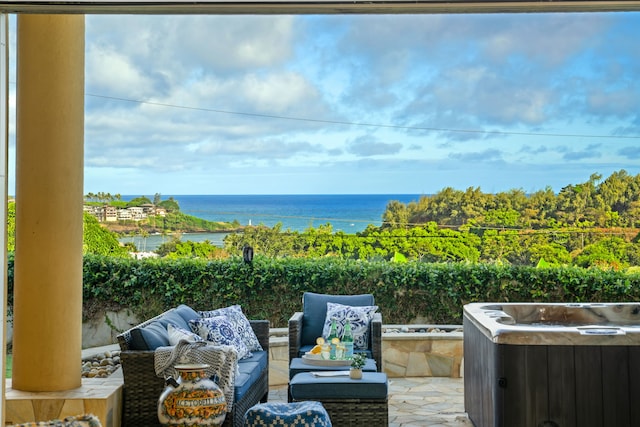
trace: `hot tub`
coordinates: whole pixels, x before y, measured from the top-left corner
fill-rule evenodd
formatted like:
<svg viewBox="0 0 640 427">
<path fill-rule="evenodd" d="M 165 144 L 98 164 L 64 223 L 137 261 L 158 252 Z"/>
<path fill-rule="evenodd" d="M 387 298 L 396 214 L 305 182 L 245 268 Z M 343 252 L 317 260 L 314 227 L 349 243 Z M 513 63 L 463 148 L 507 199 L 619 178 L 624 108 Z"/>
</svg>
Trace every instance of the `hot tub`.
<svg viewBox="0 0 640 427">
<path fill-rule="evenodd" d="M 476 427 L 541 427 L 640 426 L 640 303 L 595 304 L 475 303 L 464 306 L 464 388 L 465 410 Z"/>
</svg>

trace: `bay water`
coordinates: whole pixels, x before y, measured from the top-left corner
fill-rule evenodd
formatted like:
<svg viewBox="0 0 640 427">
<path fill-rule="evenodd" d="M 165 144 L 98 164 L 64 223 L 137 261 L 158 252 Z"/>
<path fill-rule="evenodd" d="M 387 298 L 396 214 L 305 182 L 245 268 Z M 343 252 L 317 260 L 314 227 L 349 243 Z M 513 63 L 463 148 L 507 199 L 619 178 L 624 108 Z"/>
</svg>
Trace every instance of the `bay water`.
<svg viewBox="0 0 640 427">
<path fill-rule="evenodd" d="M 241 225 L 265 225 L 271 228 L 280 222 L 283 231 L 295 231 L 302 232 L 311 227 L 316 228 L 322 225 L 330 224 L 334 232 L 341 231 L 351 235 L 363 230 L 370 224 L 377 226 L 382 224 L 382 216 L 388 203 L 394 200 L 404 203 L 418 200 L 421 195 L 401 194 L 360 194 L 358 195 L 162 195 L 162 201 L 172 197 L 177 201 L 183 213 L 211 221 L 232 222 L 236 221 Z M 120 238 L 122 242 L 133 242 L 140 251 L 152 251 L 169 238 L 168 236 L 153 235 L 145 238 L 138 236 Z M 227 233 L 195 233 L 181 235 L 181 241 L 190 240 L 196 242 L 208 241 L 217 246 L 223 246 L 223 240 Z M 122 196 L 122 200 L 130 200 L 138 196 Z"/>
</svg>

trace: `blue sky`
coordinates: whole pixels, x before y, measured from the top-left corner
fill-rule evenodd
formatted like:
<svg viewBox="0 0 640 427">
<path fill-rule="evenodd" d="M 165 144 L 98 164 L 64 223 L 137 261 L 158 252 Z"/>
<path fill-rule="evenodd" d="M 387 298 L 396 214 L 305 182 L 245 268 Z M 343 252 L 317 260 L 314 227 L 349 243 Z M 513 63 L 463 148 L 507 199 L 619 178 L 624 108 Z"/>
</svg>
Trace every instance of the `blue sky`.
<svg viewBox="0 0 640 427">
<path fill-rule="evenodd" d="M 461 190 L 476 186 L 489 193 L 519 188 L 531 192 L 550 186 L 557 191 L 567 184 L 585 182 L 593 172 L 606 176 L 622 168 L 636 176 L 640 169 L 640 13 L 583 13 L 567 14 L 278 16 L 86 16 L 85 191 L 127 194 L 221 194 L 434 193 L 448 186 Z M 15 126 L 10 124 L 10 194 L 14 188 Z M 11 64 L 15 65 L 15 19 L 10 20 Z M 11 99 L 15 101 L 15 84 L 10 84 Z M 15 83 L 15 70 L 10 70 L 10 82 Z"/>
</svg>

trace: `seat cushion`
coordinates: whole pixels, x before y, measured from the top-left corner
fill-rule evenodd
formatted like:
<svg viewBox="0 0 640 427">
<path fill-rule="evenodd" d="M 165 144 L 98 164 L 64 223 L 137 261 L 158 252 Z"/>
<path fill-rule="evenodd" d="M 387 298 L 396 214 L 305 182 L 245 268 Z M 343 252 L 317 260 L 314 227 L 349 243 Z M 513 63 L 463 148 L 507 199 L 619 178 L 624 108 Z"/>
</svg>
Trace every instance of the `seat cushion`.
<svg viewBox="0 0 640 427">
<path fill-rule="evenodd" d="M 185 318 L 189 316 L 191 310 L 195 316 L 195 318 L 199 317 L 196 312 L 186 305 L 182 305 L 164 313 L 156 319 L 152 320 L 146 325 L 142 327 L 138 327 L 131 330 L 131 341 L 129 344 L 129 350 L 154 350 L 159 347 L 169 345 L 167 326 L 171 323 L 183 329 L 190 330 L 190 326 Z"/>
<path fill-rule="evenodd" d="M 301 339 L 302 345 L 310 345 L 315 344 L 316 338 L 322 336 L 324 326 L 327 312 L 327 302 L 342 304 L 350 306 L 372 306 L 376 303 L 372 294 L 349 295 L 333 295 L 305 292 L 303 296 L 302 338 Z"/>
<path fill-rule="evenodd" d="M 388 397 L 388 383 L 386 373 L 370 372 L 363 372 L 363 378 L 359 380 L 351 380 L 348 375 L 342 376 L 316 377 L 307 371 L 294 376 L 290 383 L 290 393 L 294 400 L 353 399 L 386 400 Z"/>
<path fill-rule="evenodd" d="M 263 370 L 267 369 L 268 359 L 267 351 L 253 351 L 251 357 L 239 361 L 238 363 L 239 375 L 236 376 L 235 383 L 234 397 L 235 401 L 239 401 L 260 376 Z"/>
<path fill-rule="evenodd" d="M 182 304 L 177 307 L 176 308 L 176 312 L 187 322 L 190 320 L 200 317 L 198 313 L 190 307 L 184 304 Z"/>
</svg>

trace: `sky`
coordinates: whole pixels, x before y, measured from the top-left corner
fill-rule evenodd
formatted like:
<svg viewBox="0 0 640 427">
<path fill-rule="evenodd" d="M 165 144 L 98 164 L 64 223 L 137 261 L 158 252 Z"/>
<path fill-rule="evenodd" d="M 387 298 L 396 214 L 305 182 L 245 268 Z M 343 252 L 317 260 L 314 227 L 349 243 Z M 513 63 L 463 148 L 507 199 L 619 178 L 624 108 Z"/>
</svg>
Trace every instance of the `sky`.
<svg viewBox="0 0 640 427">
<path fill-rule="evenodd" d="M 490 193 L 519 189 L 528 192 L 586 182 L 594 172 L 606 176 L 623 169 L 636 176 L 640 169 L 640 13 L 527 14 L 219 16 L 86 15 L 85 69 L 85 192 L 131 195 L 176 194 L 432 194 L 447 187 L 462 190 L 472 187 Z M 10 17 L 10 114 L 9 193 L 15 188 L 15 15 Z"/>
</svg>

